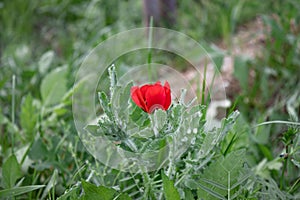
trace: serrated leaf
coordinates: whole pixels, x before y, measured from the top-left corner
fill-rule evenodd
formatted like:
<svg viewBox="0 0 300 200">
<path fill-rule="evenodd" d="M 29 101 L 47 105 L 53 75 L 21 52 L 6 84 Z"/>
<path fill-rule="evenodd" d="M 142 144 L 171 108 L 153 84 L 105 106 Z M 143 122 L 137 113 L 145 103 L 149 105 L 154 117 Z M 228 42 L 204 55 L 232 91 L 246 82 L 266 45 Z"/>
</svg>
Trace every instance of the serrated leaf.
<svg viewBox="0 0 300 200">
<path fill-rule="evenodd" d="M 231 184 L 231 189 L 233 189 L 239 186 L 240 185 L 252 176 L 252 174 L 250 173 L 248 173 L 243 176 L 244 177 L 239 178 L 237 182 L 232 185 Z"/>
<path fill-rule="evenodd" d="M 12 155 L 4 162 L 2 170 L 3 184 L 4 188 L 12 188 L 15 184 L 16 180 L 22 176 L 21 167 L 19 164 L 15 155 Z"/>
<path fill-rule="evenodd" d="M 129 109 L 128 111 L 129 106 L 130 90 L 133 84 L 132 81 L 124 86 L 115 86 L 114 89 L 114 93 L 111 100 L 111 109 L 115 116 L 116 122 L 126 122 L 126 124 L 129 120 Z"/>
<path fill-rule="evenodd" d="M 109 100 L 106 94 L 104 94 L 106 93 L 102 91 L 98 93 L 98 97 L 100 102 L 100 104 L 104 112 L 107 116 L 110 119 L 108 120 L 114 121 L 113 116 L 113 114 L 111 110 L 111 105 Z"/>
<path fill-rule="evenodd" d="M 54 52 L 52 51 L 47 51 L 47 52 L 43 54 L 38 63 L 39 71 L 41 74 L 45 74 L 48 70 L 53 60 L 54 56 Z"/>
<path fill-rule="evenodd" d="M 241 178 L 239 177 L 246 172 L 244 171 L 243 165 L 246 160 L 245 154 L 245 150 L 240 150 L 229 153 L 226 157 L 222 157 L 218 158 L 215 162 L 211 163 L 204 171 L 203 175 L 201 177 L 197 182 L 199 189 L 198 187 L 197 195 L 204 199 L 220 199 L 224 198 L 228 194 L 233 194 L 239 185 L 235 184 L 239 182 L 241 184 L 247 179 L 244 179 L 245 175 Z"/>
<path fill-rule="evenodd" d="M 43 78 L 41 85 L 40 90 L 44 106 L 51 106 L 56 104 L 60 102 L 64 96 L 67 91 L 67 86 L 66 88 L 67 81 L 66 77 L 67 73 L 67 68 L 65 67 L 61 67 L 52 71 Z"/>
<path fill-rule="evenodd" d="M 178 191 L 174 185 L 174 183 L 172 180 L 168 180 L 170 179 L 165 175 L 163 171 L 162 172 L 163 189 L 163 190 L 165 198 L 167 199 L 165 200 L 180 200 L 180 196 Z"/>
<path fill-rule="evenodd" d="M 204 182 L 214 186 L 214 187 L 219 188 L 224 190 L 228 190 L 227 189 L 224 185 L 218 183 L 205 178 L 201 178 L 200 180 Z"/>
<path fill-rule="evenodd" d="M 20 122 L 22 127 L 25 132 L 26 139 L 29 141 L 30 141 L 33 139 L 34 135 L 34 130 L 38 120 L 38 115 L 39 113 L 38 108 L 34 103 L 32 96 L 30 94 L 23 98 L 22 100 L 21 107 Z"/>
<path fill-rule="evenodd" d="M 45 185 L 33 185 L 31 186 L 25 186 L 13 188 L 8 189 L 0 190 L 0 198 L 11 197 L 13 197 L 23 194 L 39 189 L 43 187 L 45 187 Z"/>
<path fill-rule="evenodd" d="M 226 198 L 213 190 L 208 187 L 205 186 L 199 183 L 198 184 L 199 189 L 197 191 L 197 196 L 201 198 L 203 197 L 202 190 L 206 192 L 219 200 L 221 199 L 222 200 L 226 200 Z M 209 200 L 213 198 L 210 197 L 205 197 L 207 198 L 203 198 Z"/>
<path fill-rule="evenodd" d="M 174 130 L 178 129 L 177 128 L 180 124 L 181 117 L 178 117 L 182 115 L 183 107 L 183 106 L 179 104 L 175 104 L 170 111 L 170 115 L 169 118 L 170 122 L 172 125 L 172 129 Z"/>
</svg>

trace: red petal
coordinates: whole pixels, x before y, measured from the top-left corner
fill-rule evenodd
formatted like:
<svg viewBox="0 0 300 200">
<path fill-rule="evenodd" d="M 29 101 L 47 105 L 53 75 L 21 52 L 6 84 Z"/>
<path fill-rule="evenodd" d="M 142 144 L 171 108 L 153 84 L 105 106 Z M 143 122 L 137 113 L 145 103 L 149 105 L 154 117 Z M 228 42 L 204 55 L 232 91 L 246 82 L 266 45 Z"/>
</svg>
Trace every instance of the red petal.
<svg viewBox="0 0 300 200">
<path fill-rule="evenodd" d="M 153 84 L 151 88 L 150 86 L 146 92 L 145 97 L 148 110 L 148 111 L 152 112 L 155 108 L 159 108 L 164 109 L 166 95 L 165 94 L 164 88 L 158 81 L 154 86 Z"/>
<path fill-rule="evenodd" d="M 169 83 L 166 81 L 164 85 L 165 86 L 162 86 L 160 81 L 159 81 L 154 84 L 147 84 L 143 86 L 140 88 L 136 86 L 132 87 L 131 90 L 131 97 L 134 102 L 141 108 L 146 112 L 150 113 L 154 110 L 158 108 L 160 109 L 167 110 L 169 107 L 171 103 L 171 92 Z"/>
<path fill-rule="evenodd" d="M 164 109 L 167 110 L 169 107 L 171 103 L 171 92 L 169 83 L 166 81 L 164 86 L 165 94 L 166 98 L 165 99 Z"/>
<path fill-rule="evenodd" d="M 145 102 L 145 98 L 142 97 L 145 95 L 142 95 L 140 88 L 136 86 L 133 86 L 131 89 L 131 97 L 132 99 L 137 105 L 138 106 L 144 110 L 144 111 L 148 112 L 148 110 Z"/>
<path fill-rule="evenodd" d="M 143 85 L 140 89 L 140 90 L 142 94 L 143 99 L 146 99 L 145 96 L 146 93 L 149 89 L 150 88 L 154 85 L 147 84 L 145 85 Z"/>
</svg>

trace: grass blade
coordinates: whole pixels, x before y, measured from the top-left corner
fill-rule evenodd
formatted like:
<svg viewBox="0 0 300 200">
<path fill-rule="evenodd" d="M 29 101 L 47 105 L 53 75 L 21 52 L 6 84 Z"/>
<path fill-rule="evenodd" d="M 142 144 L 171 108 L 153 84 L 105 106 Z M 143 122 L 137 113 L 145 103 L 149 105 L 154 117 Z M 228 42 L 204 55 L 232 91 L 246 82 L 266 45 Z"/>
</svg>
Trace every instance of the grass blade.
<svg viewBox="0 0 300 200">
<path fill-rule="evenodd" d="M 34 190 L 35 190 L 45 187 L 45 185 L 35 185 L 31 186 L 25 186 L 13 188 L 1 190 L 0 193 L 0 198 L 8 197 L 12 197 L 16 196 L 33 191 Z"/>
</svg>

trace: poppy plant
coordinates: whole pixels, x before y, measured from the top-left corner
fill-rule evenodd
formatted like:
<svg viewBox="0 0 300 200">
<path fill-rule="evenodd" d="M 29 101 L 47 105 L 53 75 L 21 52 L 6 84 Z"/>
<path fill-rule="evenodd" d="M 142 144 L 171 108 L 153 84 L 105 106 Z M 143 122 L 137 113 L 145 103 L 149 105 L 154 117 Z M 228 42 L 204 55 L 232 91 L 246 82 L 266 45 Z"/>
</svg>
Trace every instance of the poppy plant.
<svg viewBox="0 0 300 200">
<path fill-rule="evenodd" d="M 142 108 L 145 112 L 150 113 L 151 113 L 156 109 L 160 109 L 167 110 L 169 107 L 171 103 L 171 92 L 169 83 L 166 81 L 164 85 L 165 86 L 161 85 L 160 81 L 159 81 L 154 84 L 146 84 L 140 87 L 138 86 L 133 86 L 131 89 L 131 97 L 133 101 L 138 107 Z"/>
</svg>

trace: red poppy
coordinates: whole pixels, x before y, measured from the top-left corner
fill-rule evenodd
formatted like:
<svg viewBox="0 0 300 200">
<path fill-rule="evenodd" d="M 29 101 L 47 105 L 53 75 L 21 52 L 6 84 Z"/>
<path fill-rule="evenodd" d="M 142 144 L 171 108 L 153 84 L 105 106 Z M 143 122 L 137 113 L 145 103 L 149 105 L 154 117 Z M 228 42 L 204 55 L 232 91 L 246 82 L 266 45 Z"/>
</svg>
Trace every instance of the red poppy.
<svg viewBox="0 0 300 200">
<path fill-rule="evenodd" d="M 167 110 L 169 107 L 171 103 L 171 92 L 169 83 L 166 81 L 164 86 L 161 85 L 160 81 L 159 81 L 154 84 L 147 84 L 140 87 L 134 85 L 131 89 L 131 97 L 132 99 L 136 104 L 138 106 L 148 113 L 152 113 L 155 109 L 160 109 Z"/>
</svg>

